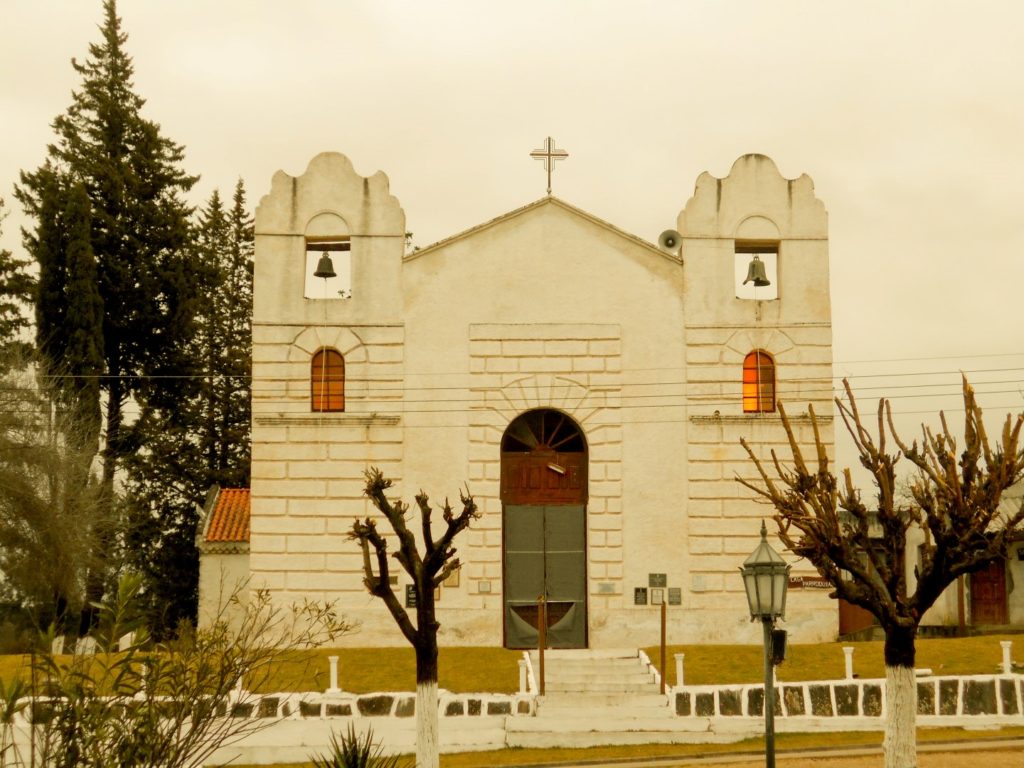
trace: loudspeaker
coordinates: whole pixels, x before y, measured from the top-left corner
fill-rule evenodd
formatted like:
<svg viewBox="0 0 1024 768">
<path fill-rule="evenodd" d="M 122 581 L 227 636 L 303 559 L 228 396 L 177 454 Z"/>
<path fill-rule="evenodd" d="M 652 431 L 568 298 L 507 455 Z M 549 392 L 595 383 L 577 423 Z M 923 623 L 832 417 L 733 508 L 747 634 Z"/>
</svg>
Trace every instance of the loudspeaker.
<svg viewBox="0 0 1024 768">
<path fill-rule="evenodd" d="M 670 229 L 662 232 L 658 239 L 658 244 L 661 249 L 667 252 L 677 254 L 681 246 L 681 235 L 675 230 Z"/>
</svg>

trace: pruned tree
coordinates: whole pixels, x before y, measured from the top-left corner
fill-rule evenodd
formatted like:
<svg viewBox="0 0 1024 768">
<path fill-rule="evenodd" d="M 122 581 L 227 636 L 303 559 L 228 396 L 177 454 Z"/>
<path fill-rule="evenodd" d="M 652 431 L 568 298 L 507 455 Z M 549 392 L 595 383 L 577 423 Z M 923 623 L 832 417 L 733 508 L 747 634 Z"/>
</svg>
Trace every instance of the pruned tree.
<svg viewBox="0 0 1024 768">
<path fill-rule="evenodd" d="M 745 440 L 741 441 L 760 475 L 760 483 L 738 480 L 773 505 L 781 541 L 795 554 L 805 557 L 834 588 L 832 595 L 864 608 L 875 616 L 885 633 L 886 700 L 885 761 L 887 768 L 916 767 L 915 719 L 916 715 L 915 640 L 922 616 L 958 577 L 978 570 L 1006 555 L 1008 542 L 1023 532 L 1024 505 L 1003 504 L 1003 492 L 1024 475 L 1024 452 L 1019 441 L 1024 415 L 1006 416 L 998 442 L 991 446 L 974 390 L 963 378 L 964 432 L 962 449 L 941 412 L 939 432 L 923 425 L 921 442 L 905 443 L 895 432 L 890 402 L 879 400 L 874 434 L 864 422 L 848 382 L 844 381 L 848 403 L 836 398 L 837 409 L 858 451 L 861 465 L 870 473 L 875 492 L 871 502 L 866 502 L 847 468 L 840 479 L 834 474 L 811 407 L 816 455 L 811 463 L 805 458 L 781 403 L 778 410 L 789 441 L 792 462 L 784 462 L 772 451 L 770 464 L 759 459 Z M 919 562 L 908 570 L 908 534 L 916 528 L 924 538 Z M 907 494 L 898 489 L 897 467 L 904 458 L 913 466 Z"/>
<path fill-rule="evenodd" d="M 349 537 L 359 543 L 362 549 L 365 585 L 371 594 L 383 600 L 402 633 L 415 650 L 417 677 L 417 740 L 416 763 L 419 768 L 439 768 L 437 699 L 438 655 L 437 634 L 440 624 L 436 621 L 434 590 L 461 565 L 453 545 L 455 537 L 479 516 L 476 503 L 468 491 L 460 493 L 461 511 L 456 513 L 446 499 L 441 511 L 445 526 L 440 538 L 435 539 L 432 527 L 432 509 L 427 495 L 422 491 L 414 497 L 419 511 L 423 551 L 421 555 L 415 533 L 407 525 L 408 504 L 399 500 L 390 500 L 384 493 L 393 485 L 377 467 L 366 471 L 365 494 L 387 521 L 398 541 L 398 549 L 390 554 L 411 578 L 416 602 L 415 623 L 394 592 L 389 581 L 390 569 L 388 540 L 377 528 L 376 520 L 368 517 L 354 522 Z"/>
</svg>

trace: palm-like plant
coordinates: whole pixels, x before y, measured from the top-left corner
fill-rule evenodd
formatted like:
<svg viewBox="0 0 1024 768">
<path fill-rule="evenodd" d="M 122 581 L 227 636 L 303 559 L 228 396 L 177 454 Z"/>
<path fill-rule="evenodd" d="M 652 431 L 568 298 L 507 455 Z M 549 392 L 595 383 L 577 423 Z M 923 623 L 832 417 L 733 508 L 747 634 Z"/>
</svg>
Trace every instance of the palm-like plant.
<svg viewBox="0 0 1024 768">
<path fill-rule="evenodd" d="M 366 733 L 361 736 L 357 733 L 353 725 L 349 724 L 347 731 L 339 740 L 336 734 L 332 734 L 329 755 L 311 756 L 311 761 L 314 768 L 403 768 L 408 765 L 399 755 L 383 755 L 383 746 L 380 742 L 374 743 L 372 729 L 367 729 Z"/>
</svg>

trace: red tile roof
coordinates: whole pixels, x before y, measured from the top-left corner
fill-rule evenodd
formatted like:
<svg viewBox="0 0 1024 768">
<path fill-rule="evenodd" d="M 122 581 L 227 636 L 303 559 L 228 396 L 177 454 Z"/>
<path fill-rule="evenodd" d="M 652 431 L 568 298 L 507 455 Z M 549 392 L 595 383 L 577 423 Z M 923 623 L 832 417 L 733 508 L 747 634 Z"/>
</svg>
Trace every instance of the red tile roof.
<svg viewBox="0 0 1024 768">
<path fill-rule="evenodd" d="M 224 488 L 219 491 L 206 531 L 205 542 L 248 542 L 250 537 L 250 489 L 238 489 Z"/>
</svg>

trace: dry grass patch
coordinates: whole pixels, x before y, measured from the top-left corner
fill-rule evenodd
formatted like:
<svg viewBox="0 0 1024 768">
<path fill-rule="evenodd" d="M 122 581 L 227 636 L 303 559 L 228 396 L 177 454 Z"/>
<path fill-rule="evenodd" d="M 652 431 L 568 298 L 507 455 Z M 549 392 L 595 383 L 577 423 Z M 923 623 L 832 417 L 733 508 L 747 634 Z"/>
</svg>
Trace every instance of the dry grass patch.
<svg viewBox="0 0 1024 768">
<path fill-rule="evenodd" d="M 763 681 L 763 651 L 760 645 L 674 645 L 667 648 L 668 683 L 675 683 L 674 653 L 685 653 L 685 683 L 694 685 L 715 684 L 756 683 Z M 845 673 L 843 646 L 854 647 L 854 674 L 860 678 L 884 678 L 883 641 L 805 644 L 789 645 L 786 661 L 777 670 L 779 681 L 798 681 L 840 679 Z M 929 668 L 937 675 L 957 675 L 993 673 L 1000 669 L 1002 653 L 999 641 L 1016 639 L 1016 657 L 1024 657 L 1024 635 L 987 635 L 967 638 L 930 638 L 917 640 L 917 668 Z M 659 664 L 660 648 L 656 646 L 643 649 L 654 663 Z"/>
<path fill-rule="evenodd" d="M 412 691 L 415 687 L 415 659 L 411 647 L 322 649 L 294 653 L 274 668 L 267 683 L 259 687 L 262 692 L 289 691 L 323 691 L 329 686 L 328 656 L 339 655 L 339 678 L 342 689 L 356 694 L 377 691 Z M 442 647 L 439 656 L 439 685 L 457 693 L 487 692 L 512 693 L 518 691 L 518 665 L 522 652 L 496 648 L 464 647 Z M 763 678 L 763 651 L 760 645 L 675 645 L 668 648 L 668 682 L 675 683 L 673 653 L 685 653 L 685 680 L 689 684 L 759 683 Z M 780 681 L 838 679 L 844 676 L 843 646 L 854 646 L 854 670 L 859 678 L 884 678 L 883 645 L 881 641 L 850 643 L 828 643 L 789 646 L 786 662 L 777 669 Z M 936 675 L 995 673 L 1001 662 L 1000 639 L 1016 640 L 1016 658 L 1024 658 L 1024 635 L 993 635 L 967 638 L 920 639 L 917 645 L 917 666 L 931 668 Z M 9 681 L 18 676 L 28 679 L 29 659 L 28 655 L 0 655 L 0 680 Z M 646 652 L 657 665 L 659 648 L 647 647 Z"/>
</svg>

